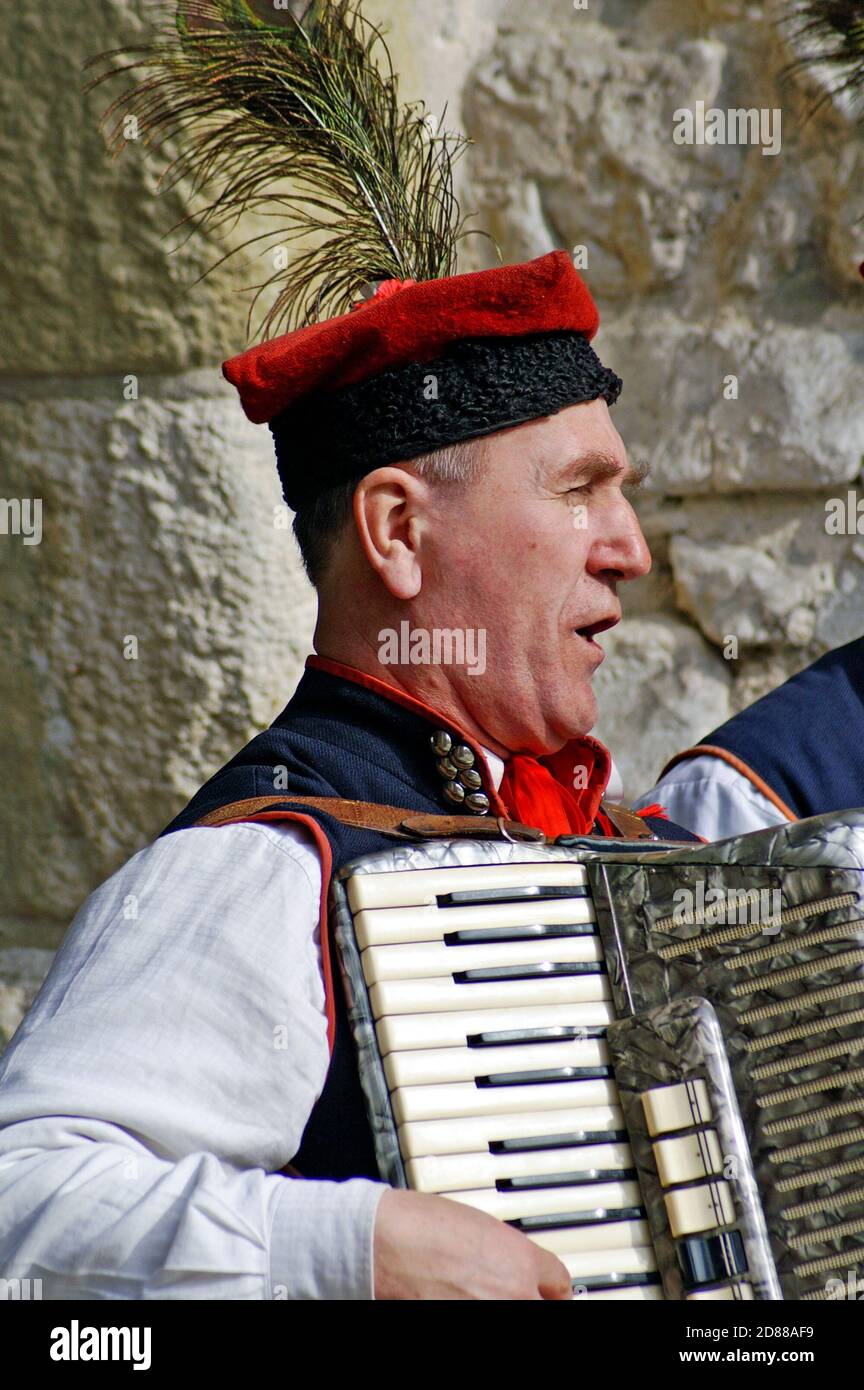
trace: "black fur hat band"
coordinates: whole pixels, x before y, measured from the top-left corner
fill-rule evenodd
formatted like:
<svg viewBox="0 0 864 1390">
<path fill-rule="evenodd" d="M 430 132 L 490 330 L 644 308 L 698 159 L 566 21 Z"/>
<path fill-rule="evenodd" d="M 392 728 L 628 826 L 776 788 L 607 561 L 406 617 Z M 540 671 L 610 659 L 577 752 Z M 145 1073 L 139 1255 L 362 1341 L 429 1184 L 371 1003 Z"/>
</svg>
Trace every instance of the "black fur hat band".
<svg viewBox="0 0 864 1390">
<path fill-rule="evenodd" d="M 450 345 L 439 357 L 390 369 L 332 393 L 316 392 L 294 404 L 270 421 L 285 501 L 295 511 L 318 494 L 338 484 L 360 478 L 377 467 L 409 459 L 441 447 L 486 435 L 554 413 L 568 406 L 603 397 L 610 406 L 617 400 L 623 382 L 615 373 L 603 366 L 583 334 L 567 330 L 510 337 L 469 338 Z"/>
</svg>

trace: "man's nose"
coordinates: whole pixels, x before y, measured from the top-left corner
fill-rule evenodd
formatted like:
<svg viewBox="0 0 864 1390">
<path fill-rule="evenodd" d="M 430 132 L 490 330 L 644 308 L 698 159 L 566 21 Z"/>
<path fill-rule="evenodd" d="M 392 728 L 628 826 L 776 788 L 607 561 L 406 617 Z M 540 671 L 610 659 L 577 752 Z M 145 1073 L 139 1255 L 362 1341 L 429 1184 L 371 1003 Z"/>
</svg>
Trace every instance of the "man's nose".
<svg viewBox="0 0 864 1390">
<path fill-rule="evenodd" d="M 623 499 L 605 534 L 598 537 L 591 556 L 591 568 L 600 571 L 614 570 L 621 580 L 637 579 L 648 574 L 652 566 L 652 557 L 638 518 L 630 503 Z"/>
</svg>

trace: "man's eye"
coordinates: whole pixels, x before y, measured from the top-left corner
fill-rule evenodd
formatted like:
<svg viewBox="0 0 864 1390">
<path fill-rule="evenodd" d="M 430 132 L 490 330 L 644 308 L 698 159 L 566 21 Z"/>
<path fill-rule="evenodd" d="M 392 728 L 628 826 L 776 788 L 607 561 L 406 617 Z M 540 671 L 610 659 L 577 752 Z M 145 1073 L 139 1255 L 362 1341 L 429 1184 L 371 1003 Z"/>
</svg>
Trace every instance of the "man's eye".
<svg viewBox="0 0 864 1390">
<path fill-rule="evenodd" d="M 591 490 L 591 483 L 578 486 L 574 486 L 568 489 L 567 495 L 573 494 L 580 495 L 588 494 Z"/>
</svg>

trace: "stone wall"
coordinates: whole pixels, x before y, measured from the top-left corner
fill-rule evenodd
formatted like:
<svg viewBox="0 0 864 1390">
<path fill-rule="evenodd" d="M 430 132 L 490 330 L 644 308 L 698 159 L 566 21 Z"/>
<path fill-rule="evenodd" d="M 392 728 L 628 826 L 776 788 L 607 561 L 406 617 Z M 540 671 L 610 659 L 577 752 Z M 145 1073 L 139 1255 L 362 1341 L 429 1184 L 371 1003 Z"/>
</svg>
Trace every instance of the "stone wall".
<svg viewBox="0 0 864 1390">
<path fill-rule="evenodd" d="M 856 268 L 864 253 L 861 131 L 835 102 L 805 121 L 817 87 L 782 75 L 792 53 L 775 26 L 779 6 L 728 0 L 518 0 L 369 0 L 366 13 L 386 24 L 406 97 L 422 96 L 478 142 L 459 166 L 463 203 L 498 240 L 505 261 L 573 247 L 603 314 L 597 351 L 626 381 L 614 416 L 632 456 L 653 466 L 640 509 L 656 567 L 625 599 L 629 618 L 605 640 L 609 658 L 599 674 L 602 726 L 631 792 L 647 788 L 664 758 L 828 648 L 861 632 L 864 554 L 858 535 L 826 532 L 826 501 L 857 487 L 864 453 L 864 286 Z M 43 500 L 42 544 L 0 536 L 5 621 L 0 632 L 0 824 L 0 1037 L 9 1034 L 76 908 L 91 888 L 157 833 L 203 777 L 282 707 L 308 648 L 314 605 L 282 521 L 267 432 L 245 422 L 217 366 L 247 343 L 245 286 L 258 282 L 261 267 L 240 257 L 197 286 L 192 283 L 225 247 L 171 230 L 191 207 L 186 187 L 156 196 L 165 159 L 132 144 L 112 163 L 95 126 L 106 95 L 81 93 L 83 60 L 147 32 L 144 0 L 88 0 L 70 9 L 23 0 L 4 15 L 7 110 L 0 158 L 14 215 L 3 253 L 4 333 L 0 346 L 0 496 Z M 704 106 L 782 111 L 782 150 L 769 156 L 757 145 L 685 145 L 673 141 L 673 111 Z M 493 263 L 486 242 L 468 240 L 463 269 Z"/>
<path fill-rule="evenodd" d="M 822 653 L 864 631 L 864 544 L 859 536 L 826 532 L 826 501 L 856 488 L 864 461 L 864 286 L 857 268 L 864 256 L 864 141 L 850 114 L 829 103 L 813 116 L 818 87 L 783 74 L 793 55 L 776 17 L 789 6 L 714 2 L 590 0 L 582 10 L 555 0 L 536 0 L 532 6 L 502 5 L 495 39 L 475 67 L 465 95 L 465 120 L 478 143 L 470 155 L 471 194 L 483 224 L 496 234 L 507 260 L 531 257 L 555 245 L 573 248 L 602 310 L 597 351 L 626 383 L 612 414 L 634 460 L 648 459 L 652 473 L 639 509 L 655 559 L 652 576 L 623 590 L 627 621 L 603 639 L 609 657 L 596 678 L 603 716 L 597 732 L 611 745 L 630 792 L 647 789 L 666 757 Z M 701 101 L 708 108 L 780 110 L 780 152 L 763 155 L 761 145 L 676 144 L 672 113 Z"/>
</svg>

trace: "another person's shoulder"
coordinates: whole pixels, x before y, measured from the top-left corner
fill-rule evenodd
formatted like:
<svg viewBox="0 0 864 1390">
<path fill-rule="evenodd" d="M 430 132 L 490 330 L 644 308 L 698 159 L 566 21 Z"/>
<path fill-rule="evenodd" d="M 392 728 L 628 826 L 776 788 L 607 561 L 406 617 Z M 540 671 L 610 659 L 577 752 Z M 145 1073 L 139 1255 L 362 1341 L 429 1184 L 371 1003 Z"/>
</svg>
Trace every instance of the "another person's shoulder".
<svg viewBox="0 0 864 1390">
<path fill-rule="evenodd" d="M 659 802 L 672 820 L 688 827 L 710 842 L 744 834 L 787 821 L 782 813 L 745 775 L 723 759 L 709 754 L 700 754 L 677 762 L 663 774 L 657 784 L 634 802 L 636 809 Z"/>
</svg>

